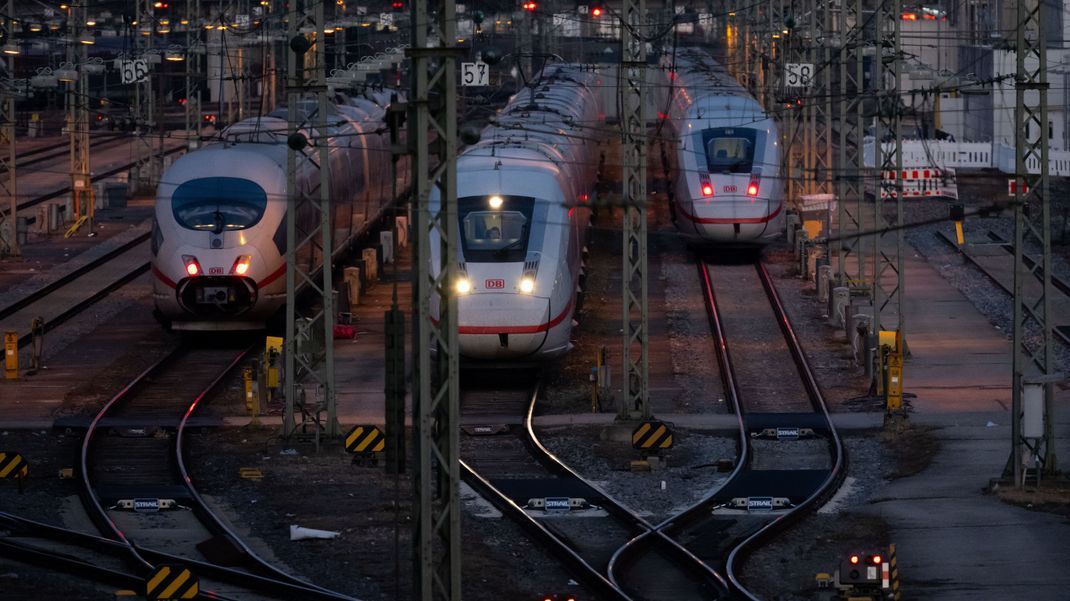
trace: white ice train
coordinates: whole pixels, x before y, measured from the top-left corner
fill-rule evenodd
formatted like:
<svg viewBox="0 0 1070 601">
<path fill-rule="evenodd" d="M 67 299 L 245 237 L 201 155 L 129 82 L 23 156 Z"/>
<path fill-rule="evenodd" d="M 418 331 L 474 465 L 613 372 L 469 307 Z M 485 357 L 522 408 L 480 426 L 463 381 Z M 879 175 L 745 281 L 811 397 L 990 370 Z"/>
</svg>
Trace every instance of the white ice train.
<svg viewBox="0 0 1070 601">
<path fill-rule="evenodd" d="M 592 201 L 598 176 L 599 150 L 596 139 L 603 116 L 597 74 L 575 65 L 546 66 L 534 88 L 521 90 L 499 114 L 496 123 L 482 131 L 481 140 L 461 153 L 457 167 L 459 240 L 457 255 L 458 329 L 461 356 L 469 360 L 500 362 L 543 361 L 568 352 Z M 439 266 L 438 243 L 432 243 L 432 266 Z M 431 199 L 433 210 L 441 202 L 436 190 Z"/>
<path fill-rule="evenodd" d="M 285 301 L 287 162 L 286 108 L 265 117 L 242 120 L 223 131 L 222 140 L 181 157 L 164 173 L 158 186 L 151 244 L 156 319 L 179 330 L 251 330 L 263 328 Z M 364 227 L 389 205 L 391 195 L 389 136 L 382 133 L 386 105 L 382 97 L 371 94 L 340 104 L 328 104 L 333 250 L 336 254 L 349 246 Z M 320 181 L 317 150 L 311 146 L 298 158 L 297 181 L 299 188 L 317 198 Z M 315 207 L 298 214 L 298 231 L 308 232 L 320 217 Z M 322 254 L 309 248 L 298 259 L 312 268 L 322 263 Z M 298 110 L 311 113 L 316 104 L 302 103 Z M 399 173 L 403 179 L 409 168 L 399 161 Z M 397 190 L 404 190 L 404 179 Z"/>
<path fill-rule="evenodd" d="M 686 47 L 676 51 L 675 74 L 667 69 L 672 63 L 672 55 L 663 58 L 663 66 L 672 79 L 668 84 L 671 91 L 667 123 L 676 145 L 672 177 L 674 190 L 671 208 L 676 227 L 699 243 L 749 246 L 766 244 L 784 231 L 784 188 L 780 170 L 780 151 L 777 124 L 763 110 L 761 106 L 726 70 L 704 51 Z"/>
</svg>

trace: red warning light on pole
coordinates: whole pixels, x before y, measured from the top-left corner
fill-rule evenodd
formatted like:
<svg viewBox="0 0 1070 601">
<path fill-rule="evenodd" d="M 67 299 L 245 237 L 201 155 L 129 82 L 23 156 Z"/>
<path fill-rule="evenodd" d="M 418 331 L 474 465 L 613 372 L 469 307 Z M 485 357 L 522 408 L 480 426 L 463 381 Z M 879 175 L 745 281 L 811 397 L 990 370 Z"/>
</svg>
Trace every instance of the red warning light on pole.
<svg viewBox="0 0 1070 601">
<path fill-rule="evenodd" d="M 536 2 L 530 1 L 522 3 L 522 7 L 523 9 L 530 12 L 534 12 L 536 10 L 537 6 Z"/>
<path fill-rule="evenodd" d="M 603 9 L 597 6 L 592 8 L 590 13 L 592 17 L 596 17 L 594 18 L 600 17 L 603 13 Z"/>
</svg>

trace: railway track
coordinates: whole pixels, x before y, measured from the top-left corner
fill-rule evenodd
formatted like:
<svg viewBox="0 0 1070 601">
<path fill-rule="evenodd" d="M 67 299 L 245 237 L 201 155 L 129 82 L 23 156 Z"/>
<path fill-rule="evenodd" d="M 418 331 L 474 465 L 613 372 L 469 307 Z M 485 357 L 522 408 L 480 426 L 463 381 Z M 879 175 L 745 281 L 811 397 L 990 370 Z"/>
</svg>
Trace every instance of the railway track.
<svg viewBox="0 0 1070 601">
<path fill-rule="evenodd" d="M 21 211 L 43 203 L 71 192 L 70 186 L 65 186 L 17 204 L 17 210 Z M 137 164 L 137 161 L 130 161 L 109 169 L 97 173 L 91 177 L 91 182 L 96 182 L 130 169 Z M 167 156 L 187 150 L 185 145 L 180 145 L 163 151 L 160 156 Z M 4 207 L 0 209 L 0 214 L 8 215 L 10 212 L 10 208 Z M 29 222 L 33 222 L 35 218 L 31 217 Z"/>
<path fill-rule="evenodd" d="M 722 599 L 727 594 L 727 582 L 684 547 L 655 530 L 655 526 L 568 467 L 541 443 L 532 425 L 541 379 L 532 371 L 519 378 L 515 371 L 506 375 L 482 375 L 478 384 L 462 382 L 462 420 L 464 431 L 475 434 L 462 440 L 462 471 L 465 481 L 505 514 L 525 528 L 531 536 L 561 560 L 602 599 L 638 600 L 643 599 Z M 641 535 L 649 535 L 650 552 L 629 568 L 634 577 L 623 583 L 610 569 L 615 550 Z M 546 501 L 569 499 L 573 509 L 558 513 L 545 510 Z M 514 423 L 520 415 L 520 425 L 504 426 L 499 422 L 511 412 Z"/>
<path fill-rule="evenodd" d="M 934 234 L 956 251 L 993 283 L 1012 298 L 1014 294 L 1013 287 L 1013 244 L 990 230 L 983 230 L 982 243 L 971 243 L 960 247 L 952 237 L 945 232 L 935 232 Z M 1064 317 L 1061 324 L 1057 320 L 1060 315 L 1059 308 L 1053 308 L 1053 322 L 1052 331 L 1056 338 L 1070 346 L 1070 318 Z M 1053 274 L 1052 287 L 1055 294 L 1061 296 L 1066 304 L 1070 306 L 1070 283 Z M 1037 266 L 1031 257 L 1025 256 L 1026 267 L 1034 273 L 1035 279 L 1025 284 L 1039 287 L 1044 268 Z"/>
<path fill-rule="evenodd" d="M 730 582 L 733 594 L 743 598 L 757 599 L 740 580 L 739 572 L 747 555 L 805 515 L 834 492 L 846 474 L 846 454 L 819 387 L 767 270 L 754 258 L 740 265 L 720 266 L 703 263 L 700 268 L 727 401 L 736 412 L 739 435 L 739 451 L 736 468 L 722 487 L 674 518 L 657 525 L 658 531 L 668 533 L 721 569 Z"/>
<path fill-rule="evenodd" d="M 38 317 L 43 319 L 43 332 L 47 333 L 149 270 L 149 241 L 150 233 L 146 232 L 135 237 L 129 241 L 0 309 L 0 328 L 19 332 L 19 349 L 32 342 L 31 323 Z"/>
<path fill-rule="evenodd" d="M 199 406 L 243 360 L 249 351 L 223 347 L 216 339 L 212 348 L 180 347 L 145 371 L 117 393 L 91 421 L 83 438 L 77 471 L 84 507 L 102 535 L 126 548 L 125 561 L 141 578 L 160 563 L 186 563 L 200 576 L 203 589 L 223 598 L 240 593 L 246 599 L 250 590 L 263 599 L 348 599 L 280 571 L 253 552 L 230 527 L 210 510 L 193 486 L 184 459 L 184 435 L 190 419 Z M 131 511 L 135 506 L 149 511 Z"/>
<path fill-rule="evenodd" d="M 44 146 L 23 152 L 17 154 L 16 167 L 16 173 L 30 166 L 60 158 L 69 156 L 69 142 L 65 141 Z M 118 134 L 106 134 L 96 136 L 90 143 L 90 148 L 99 150 L 106 145 L 110 146 L 114 142 L 122 140 L 125 136 Z M 6 169 L 0 169 L 0 173 L 6 173 Z"/>
</svg>

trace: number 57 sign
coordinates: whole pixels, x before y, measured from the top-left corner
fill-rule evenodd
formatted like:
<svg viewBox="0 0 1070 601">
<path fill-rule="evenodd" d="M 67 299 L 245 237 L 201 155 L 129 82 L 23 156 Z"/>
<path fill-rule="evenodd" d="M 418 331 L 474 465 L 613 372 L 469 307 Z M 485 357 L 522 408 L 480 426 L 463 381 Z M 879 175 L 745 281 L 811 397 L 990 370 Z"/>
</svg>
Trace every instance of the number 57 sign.
<svg viewBox="0 0 1070 601">
<path fill-rule="evenodd" d="M 472 63 L 461 63 L 461 80 L 462 86 L 489 86 L 489 70 L 488 66 L 485 62 L 479 61 Z"/>
<path fill-rule="evenodd" d="M 121 84 L 139 83 L 145 81 L 148 76 L 148 65 L 146 60 L 116 60 L 116 66 L 120 72 L 121 80 Z"/>
</svg>

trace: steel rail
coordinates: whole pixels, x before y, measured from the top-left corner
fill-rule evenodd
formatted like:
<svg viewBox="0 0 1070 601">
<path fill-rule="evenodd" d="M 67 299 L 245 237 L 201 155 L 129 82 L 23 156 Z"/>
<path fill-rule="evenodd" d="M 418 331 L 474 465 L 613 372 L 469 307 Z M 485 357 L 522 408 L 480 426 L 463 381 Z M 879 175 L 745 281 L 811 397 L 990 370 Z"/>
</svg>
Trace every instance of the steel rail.
<svg viewBox="0 0 1070 601">
<path fill-rule="evenodd" d="M 216 386 L 221 379 L 232 371 L 253 351 L 251 347 L 240 354 L 224 369 L 219 378 L 197 396 L 190 404 L 179 422 L 175 436 L 174 455 L 177 469 L 182 480 L 193 501 L 193 510 L 210 532 L 224 538 L 241 550 L 245 557 L 255 564 L 256 569 L 261 571 L 276 583 L 280 581 L 289 582 L 301 588 L 301 592 L 312 597 L 318 591 L 318 598 L 347 601 L 356 601 L 354 598 L 339 594 L 284 572 L 261 557 L 231 528 L 211 509 L 192 483 L 192 479 L 186 466 L 185 455 L 184 437 L 190 418 L 204 399 Z"/>
<path fill-rule="evenodd" d="M 32 207 L 67 193 L 71 191 L 70 186 L 66 186 L 18 204 L 16 209 L 19 211 Z M 116 167 L 97 174 L 91 177 L 91 183 L 104 179 L 133 167 L 138 162 L 125 163 Z M 159 156 L 166 156 L 187 150 L 186 146 L 179 146 L 163 151 Z M 0 213 L 5 215 L 10 213 L 10 208 L 2 208 Z M 32 217 L 28 220 L 33 223 L 36 219 Z"/>
<path fill-rule="evenodd" d="M 1013 298 L 1013 290 L 988 269 L 981 261 L 957 245 L 957 243 L 942 232 L 934 232 L 935 236 L 942 240 L 959 253 L 965 260 L 976 268 L 996 286 Z M 1055 325 L 1052 328 L 1052 333 L 1066 344 L 1070 346 L 1070 327 Z M 1066 296 L 1070 296 L 1070 285 L 1054 276 L 1051 281 L 1055 288 L 1063 292 Z M 1006 250 L 1012 250 L 1006 248 L 1006 242 L 990 231 L 988 236 Z M 1028 267 L 1032 260 L 1022 255 Z M 1038 272 L 1036 276 L 1039 282 L 1042 276 Z"/>
<path fill-rule="evenodd" d="M 715 352 L 728 405 L 736 415 L 739 435 L 737 442 L 738 449 L 736 465 L 726 480 L 694 504 L 656 525 L 655 530 L 666 536 L 708 516 L 714 505 L 717 494 L 744 470 L 750 461 L 750 439 L 747 433 L 744 418 L 745 409 L 741 401 L 727 338 L 716 300 L 716 296 L 705 264 L 700 261 L 698 266 L 705 293 L 704 299 L 707 309 L 711 331 L 715 342 Z M 636 560 L 634 556 L 644 551 L 643 543 L 649 532 L 618 549 L 611 560 L 611 572 L 621 571 Z M 718 572 L 719 579 L 729 588 L 723 576 Z"/>
<path fill-rule="evenodd" d="M 253 562 L 255 568 L 264 571 L 267 575 L 224 567 L 194 559 L 166 554 L 142 547 L 129 539 L 108 516 L 90 480 L 89 471 L 89 459 L 94 435 L 102 422 L 119 404 L 125 402 L 144 381 L 164 367 L 180 359 L 187 351 L 187 347 L 179 346 L 138 375 L 106 403 L 90 424 L 83 439 L 79 459 L 80 493 L 89 516 L 106 538 L 114 541 L 126 549 L 128 559 L 146 573 L 161 563 L 180 562 L 198 570 L 199 576 L 208 576 L 266 594 L 298 595 L 303 599 L 322 599 L 332 601 L 354 601 L 351 597 L 332 592 L 282 572 L 252 552 L 236 533 L 229 528 L 204 504 L 203 499 L 194 489 L 183 458 L 179 460 L 181 479 L 194 500 L 194 513 L 209 532 L 221 535 L 247 553 L 246 558 Z M 194 410 L 250 352 L 248 347 L 236 355 L 198 394 L 186 410 L 180 422 L 183 430 Z M 173 450 L 177 458 L 182 456 L 184 447 L 178 444 L 177 436 Z"/>
<path fill-rule="evenodd" d="M 28 536 L 62 542 L 119 558 L 128 555 L 129 548 L 122 542 L 83 532 L 39 522 L 0 511 L 0 523 L 15 531 L 15 535 L 24 533 Z M 190 568 L 201 577 L 207 576 L 220 580 L 232 580 L 236 578 L 243 578 L 258 582 L 261 589 L 277 593 L 293 594 L 295 598 L 305 599 L 307 594 L 316 594 L 305 586 L 297 585 L 288 581 L 282 581 L 202 561 L 134 545 L 140 554 L 155 564 L 183 564 Z M 144 578 L 136 577 L 138 583 L 144 583 Z M 87 572 L 86 576 L 92 576 L 92 572 Z M 0 546 L 0 554 L 5 549 Z M 43 567 L 54 567 L 52 564 Z M 15 560 L 20 558 L 12 556 Z"/>
<path fill-rule="evenodd" d="M 16 174 L 27 167 L 54 159 L 59 158 L 69 158 L 69 142 L 64 142 L 46 146 L 18 154 L 17 157 L 25 160 L 16 163 Z M 100 146 L 108 144 L 124 138 L 120 135 L 99 136 L 97 140 L 91 142 L 91 149 L 93 144 L 98 144 L 98 151 Z M 49 152 L 53 153 L 46 156 L 38 156 Z M 0 169 L 0 173 L 6 173 L 6 169 Z"/>
<path fill-rule="evenodd" d="M 656 526 L 616 501 L 605 491 L 575 471 L 543 445 L 534 430 L 534 412 L 537 396 L 534 396 L 524 419 L 529 446 L 535 449 L 535 457 L 550 470 L 583 483 L 600 494 L 607 500 L 609 509 L 618 515 L 630 520 L 642 528 L 642 532 L 622 547 L 626 547 L 634 543 L 648 548 L 654 545 L 660 545 L 686 564 L 686 569 L 702 576 L 723 592 L 727 592 L 727 582 L 719 573 L 679 543 L 658 530 Z M 615 551 L 607 566 L 606 573 L 610 582 L 623 592 L 624 588 L 617 576 L 618 570 L 613 569 L 619 565 L 613 562 L 619 557 Z"/>
<path fill-rule="evenodd" d="M 838 432 L 832 419 L 818 381 L 811 368 L 770 275 L 762 262 L 756 261 L 755 266 L 771 306 L 775 313 L 781 330 L 815 411 L 823 417 L 828 429 L 828 442 L 833 463 L 828 475 L 818 488 L 805 500 L 763 526 L 735 546 L 729 554 L 726 565 L 727 575 L 736 592 L 754 601 L 758 601 L 759 597 L 749 591 L 742 583 L 737 572 L 747 557 L 757 545 L 770 539 L 804 517 L 833 494 L 846 476 L 847 456 Z"/>
</svg>

